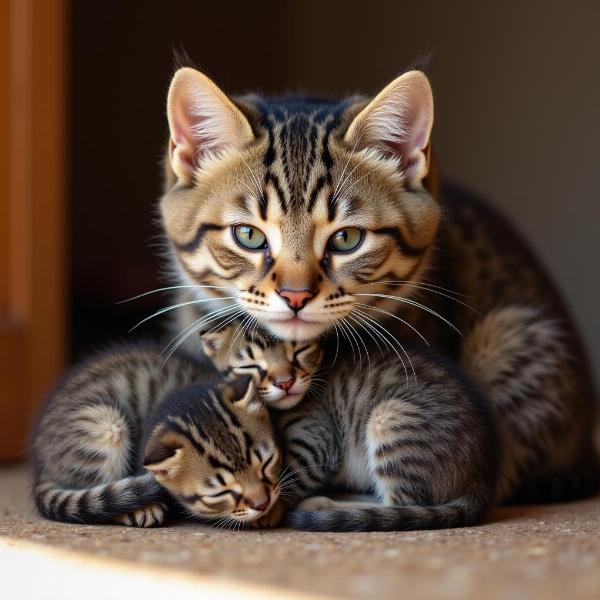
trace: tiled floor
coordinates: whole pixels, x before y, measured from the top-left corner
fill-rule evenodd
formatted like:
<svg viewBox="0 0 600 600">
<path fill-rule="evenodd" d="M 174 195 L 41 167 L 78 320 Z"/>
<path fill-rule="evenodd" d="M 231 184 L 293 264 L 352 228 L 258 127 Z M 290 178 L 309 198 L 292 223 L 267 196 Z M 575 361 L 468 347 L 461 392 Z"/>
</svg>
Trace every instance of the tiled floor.
<svg viewBox="0 0 600 600">
<path fill-rule="evenodd" d="M 54 585 L 62 585 L 52 564 L 68 565 L 67 573 L 76 574 L 78 563 L 94 591 L 95 572 L 85 571 L 90 566 L 104 570 L 99 578 L 108 587 L 115 570 L 135 576 L 133 585 L 149 584 L 156 591 L 167 582 L 183 593 L 187 588 L 192 598 L 353 598 L 452 599 L 585 598 L 600 599 L 600 499 L 571 504 L 497 510 L 488 524 L 468 529 L 398 533 L 340 534 L 308 534 L 286 530 L 234 533 L 191 523 L 178 524 L 154 530 L 138 530 L 115 526 L 99 527 L 58 524 L 39 519 L 28 497 L 29 476 L 26 467 L 0 468 L 0 556 L 9 557 L 9 562 L 0 561 L 0 572 L 6 564 L 16 565 L 0 576 L 1 580 L 25 581 L 19 573 L 20 560 L 32 579 L 24 582 L 37 590 L 46 585 L 43 575 L 32 573 L 32 567 L 42 556 L 53 576 Z"/>
</svg>

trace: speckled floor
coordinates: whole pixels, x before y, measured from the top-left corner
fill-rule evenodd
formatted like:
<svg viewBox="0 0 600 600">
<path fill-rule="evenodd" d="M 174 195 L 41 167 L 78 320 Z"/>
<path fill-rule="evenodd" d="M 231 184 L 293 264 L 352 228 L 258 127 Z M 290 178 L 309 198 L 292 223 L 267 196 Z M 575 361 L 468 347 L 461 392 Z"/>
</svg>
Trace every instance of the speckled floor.
<svg viewBox="0 0 600 600">
<path fill-rule="evenodd" d="M 50 547 L 62 550 L 61 560 L 73 560 L 72 573 L 79 556 L 86 556 L 109 571 L 117 566 L 146 573 L 177 573 L 180 581 L 213 592 L 203 597 L 336 598 L 484 599 L 555 598 L 600 598 L 600 498 L 571 504 L 497 510 L 486 525 L 465 529 L 400 533 L 339 534 L 310 534 L 285 530 L 235 533 L 187 523 L 151 530 L 139 530 L 113 526 L 98 527 L 61 524 L 44 521 L 35 513 L 28 496 L 29 476 L 25 467 L 6 467 L 0 470 L 0 550 L 18 549 L 20 557 Z M 218 588 L 223 584 L 233 583 L 236 588 Z M 246 595 L 244 585 L 255 592 Z"/>
</svg>

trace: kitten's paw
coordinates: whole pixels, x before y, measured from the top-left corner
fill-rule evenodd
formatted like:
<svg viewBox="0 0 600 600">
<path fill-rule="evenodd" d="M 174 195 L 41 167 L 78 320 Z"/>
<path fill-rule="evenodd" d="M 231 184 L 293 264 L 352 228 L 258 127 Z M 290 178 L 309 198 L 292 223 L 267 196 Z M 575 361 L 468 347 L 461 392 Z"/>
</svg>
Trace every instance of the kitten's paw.
<svg viewBox="0 0 600 600">
<path fill-rule="evenodd" d="M 281 502 L 277 501 L 268 513 L 262 517 L 249 523 L 250 527 L 258 529 L 264 529 L 273 528 L 280 524 L 286 512 L 285 508 Z"/>
<path fill-rule="evenodd" d="M 151 503 L 141 509 L 120 516 L 116 518 L 116 522 L 127 526 L 144 528 L 160 526 L 163 522 L 166 514 L 167 508 L 165 504 L 159 503 Z"/>
<path fill-rule="evenodd" d="M 296 506 L 296 510 L 301 511 L 319 511 L 332 509 L 338 507 L 338 503 L 330 498 L 323 496 L 316 496 L 310 497 L 302 501 Z"/>
</svg>

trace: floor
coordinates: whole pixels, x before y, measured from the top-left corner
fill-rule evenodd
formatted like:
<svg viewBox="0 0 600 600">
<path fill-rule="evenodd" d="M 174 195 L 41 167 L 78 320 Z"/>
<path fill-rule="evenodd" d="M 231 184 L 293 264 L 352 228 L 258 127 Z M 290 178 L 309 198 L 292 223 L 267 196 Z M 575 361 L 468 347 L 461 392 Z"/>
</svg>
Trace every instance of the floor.
<svg viewBox="0 0 600 600">
<path fill-rule="evenodd" d="M 399 533 L 337 534 L 312 534 L 283 530 L 235 533 L 186 522 L 153 530 L 70 525 L 44 521 L 35 513 L 29 497 L 29 472 L 22 466 L 0 468 L 0 578 L 3 589 L 17 585 L 22 598 L 78 597 L 82 586 L 87 586 L 86 598 L 105 597 L 112 584 L 122 592 L 128 583 L 138 592 L 148 586 L 156 597 L 202 598 L 287 599 L 341 598 L 466 599 L 526 599 L 600 598 L 600 498 L 570 504 L 497 510 L 484 526 L 463 529 Z"/>
</svg>

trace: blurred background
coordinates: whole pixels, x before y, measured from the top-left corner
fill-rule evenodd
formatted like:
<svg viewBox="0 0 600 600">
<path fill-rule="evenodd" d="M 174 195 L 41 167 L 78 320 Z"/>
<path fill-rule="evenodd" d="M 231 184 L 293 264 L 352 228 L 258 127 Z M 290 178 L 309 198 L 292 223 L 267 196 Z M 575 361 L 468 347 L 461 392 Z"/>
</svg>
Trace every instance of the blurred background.
<svg viewBox="0 0 600 600">
<path fill-rule="evenodd" d="M 7 76 L 17 90 L 29 59 L 33 69 L 28 88 L 30 127 L 24 131 L 37 153 L 35 164 L 15 127 L 5 124 L 30 171 L 33 190 L 17 179 L 35 209 L 28 216 L 50 241 L 40 248 L 32 228 L 30 255 L 54 256 L 51 267 L 37 269 L 49 281 L 28 302 L 3 306 L 15 323 L 15 306 L 26 306 L 32 314 L 40 301 L 55 307 L 32 327 L 43 339 L 30 348 L 31 361 L 47 362 L 37 386 L 21 393 L 33 398 L 55 375 L 60 365 L 113 338 L 126 338 L 128 327 L 160 306 L 160 297 L 121 305 L 116 302 L 157 287 L 161 279 L 156 205 L 161 191 L 161 160 L 166 140 L 165 98 L 174 63 L 172 49 L 185 50 L 198 66 L 229 93 L 262 90 L 266 95 L 305 90 L 323 96 L 376 92 L 408 64 L 431 52 L 430 72 L 436 100 L 434 143 L 443 174 L 475 190 L 513 219 L 537 251 L 562 288 L 588 343 L 597 373 L 600 369 L 600 320 L 596 315 L 600 292 L 596 276 L 600 211 L 598 139 L 600 135 L 599 3 L 594 1 L 466 2 L 343 1 L 181 2 L 64 1 L 4 0 L 3 16 L 12 39 L 7 55 Z M 4 366 L 7 394 L 17 367 Z M 13 205 L 12 225 L 19 226 L 19 206 Z M 51 340 L 39 331 L 54 324 Z M 46 184 L 38 168 L 52 171 Z M 10 338 L 5 348 L 12 353 L 16 342 Z M 12 94 L 13 112 L 21 110 Z"/>
</svg>

